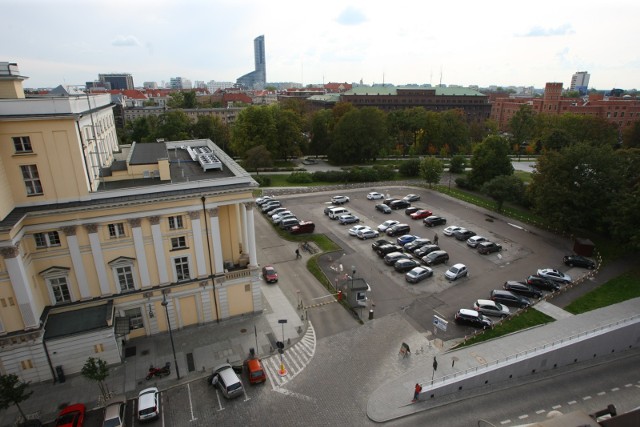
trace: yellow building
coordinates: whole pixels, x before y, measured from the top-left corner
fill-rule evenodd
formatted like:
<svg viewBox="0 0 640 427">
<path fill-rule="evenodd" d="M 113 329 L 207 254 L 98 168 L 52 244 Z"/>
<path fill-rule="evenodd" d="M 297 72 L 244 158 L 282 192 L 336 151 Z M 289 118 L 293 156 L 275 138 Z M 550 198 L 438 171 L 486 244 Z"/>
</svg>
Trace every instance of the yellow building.
<svg viewBox="0 0 640 427">
<path fill-rule="evenodd" d="M 124 147 L 118 145 L 109 95 L 77 95 L 25 97 L 17 64 L 0 63 L 0 373 L 16 373 L 24 382 L 56 379 L 58 366 L 66 374 L 79 372 L 88 357 L 99 357 L 109 363 L 121 362 L 122 340 L 168 331 L 166 309 L 172 329 L 176 329 L 263 311 L 254 232 L 252 190 L 258 185 L 248 174 L 210 140 L 195 140 L 136 144 Z"/>
</svg>

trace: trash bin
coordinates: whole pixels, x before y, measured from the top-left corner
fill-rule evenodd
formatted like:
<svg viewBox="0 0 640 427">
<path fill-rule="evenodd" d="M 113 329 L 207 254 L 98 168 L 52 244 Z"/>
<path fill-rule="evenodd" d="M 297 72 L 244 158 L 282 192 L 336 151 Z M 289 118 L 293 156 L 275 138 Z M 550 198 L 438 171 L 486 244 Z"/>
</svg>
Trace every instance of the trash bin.
<svg viewBox="0 0 640 427">
<path fill-rule="evenodd" d="M 373 320 L 374 318 L 374 312 L 372 308 L 369 312 L 369 320 Z"/>
<path fill-rule="evenodd" d="M 55 369 L 57 378 L 57 381 L 61 383 L 64 383 L 66 379 L 65 376 L 63 369 L 61 365 L 57 365 Z"/>
</svg>

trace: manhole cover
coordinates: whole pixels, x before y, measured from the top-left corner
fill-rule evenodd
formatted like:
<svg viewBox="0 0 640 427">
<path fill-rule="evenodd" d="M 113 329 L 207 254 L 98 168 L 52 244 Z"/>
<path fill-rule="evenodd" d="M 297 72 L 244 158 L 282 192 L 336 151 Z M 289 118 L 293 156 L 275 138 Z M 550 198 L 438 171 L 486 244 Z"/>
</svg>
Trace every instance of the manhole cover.
<svg viewBox="0 0 640 427">
<path fill-rule="evenodd" d="M 247 332 L 247 331 L 244 327 L 243 330 L 242 328 L 240 332 L 243 333 Z"/>
</svg>

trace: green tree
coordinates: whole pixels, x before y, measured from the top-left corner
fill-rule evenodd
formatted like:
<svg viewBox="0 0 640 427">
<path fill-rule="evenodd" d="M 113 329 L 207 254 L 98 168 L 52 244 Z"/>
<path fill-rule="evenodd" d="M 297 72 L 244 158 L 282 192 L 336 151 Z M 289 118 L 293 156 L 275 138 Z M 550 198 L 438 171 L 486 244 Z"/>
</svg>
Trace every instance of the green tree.
<svg viewBox="0 0 640 427">
<path fill-rule="evenodd" d="M 175 141 L 191 139 L 191 129 L 192 123 L 188 116 L 182 111 L 177 110 L 173 111 L 169 111 L 160 115 L 158 121 L 156 136 L 159 138 L 163 138 L 169 141 Z"/>
<path fill-rule="evenodd" d="M 466 159 L 464 156 L 460 155 L 453 155 L 450 161 L 450 172 L 453 173 L 459 174 L 464 172 L 466 164 Z"/>
<path fill-rule="evenodd" d="M 469 174 L 468 182 L 472 187 L 477 188 L 481 187 L 484 183 L 500 175 L 513 175 L 513 169 L 509 155 L 510 150 L 508 141 L 502 137 L 497 135 L 493 135 L 488 137 L 474 148 L 471 160 L 471 166 L 472 170 Z"/>
<path fill-rule="evenodd" d="M 271 153 L 277 153 L 277 128 L 275 115 L 273 113 L 273 109 L 266 106 L 250 106 L 240 111 L 238 117 L 231 130 L 231 146 L 234 152 L 243 157 L 249 149 L 262 145 Z"/>
<path fill-rule="evenodd" d="M 562 129 L 554 128 L 543 136 L 540 141 L 542 147 L 546 150 L 559 150 L 565 147 L 572 145 L 574 141 L 569 133 Z"/>
<path fill-rule="evenodd" d="M 105 381 L 109 374 L 109 369 L 106 362 L 99 358 L 89 357 L 81 370 L 81 375 L 90 380 L 97 382 L 102 395 L 105 400 L 109 398 L 109 392 Z"/>
<path fill-rule="evenodd" d="M 420 169 L 421 161 L 418 159 L 411 159 L 404 161 L 400 164 L 399 169 L 400 174 L 406 177 L 414 177 L 419 176 L 421 170 Z"/>
<path fill-rule="evenodd" d="M 375 159 L 383 149 L 387 147 L 389 142 L 384 113 L 377 108 L 369 107 L 358 109 L 351 109 L 341 117 L 333 132 L 334 140 L 328 152 L 328 159 L 336 164 L 361 163 L 365 161 Z"/>
<path fill-rule="evenodd" d="M 429 185 L 431 187 L 435 184 L 439 183 L 443 172 L 444 168 L 443 162 L 435 157 L 430 156 L 423 159 L 420 164 L 420 170 L 421 176 Z"/>
<path fill-rule="evenodd" d="M 184 91 L 186 92 L 182 92 L 183 98 L 183 103 L 181 107 L 187 109 L 193 109 L 197 107 L 196 92 L 194 91 Z"/>
<path fill-rule="evenodd" d="M 168 107 L 173 108 L 183 108 L 184 104 L 184 96 L 183 92 L 180 91 L 176 91 L 169 94 L 170 99 L 168 99 L 167 104 Z"/>
<path fill-rule="evenodd" d="M 294 110 L 288 109 L 283 109 L 273 105 L 276 125 L 276 155 L 286 161 L 290 157 L 294 157 L 299 156 L 302 152 L 301 148 L 304 141 L 304 136 L 301 130 L 301 118 L 296 114 Z"/>
<path fill-rule="evenodd" d="M 453 154 L 458 153 L 462 150 L 464 146 L 468 144 L 469 140 L 469 127 L 466 121 L 463 110 L 459 109 L 453 109 L 441 113 L 440 141 L 436 148 L 438 152 L 447 145 L 448 149 L 448 152 Z"/>
<path fill-rule="evenodd" d="M 415 108 L 397 110 L 393 111 L 388 115 L 387 119 L 390 135 L 394 138 L 396 142 L 402 149 L 403 155 L 406 155 L 409 151 L 410 147 L 417 147 L 417 143 L 421 134 L 422 134 L 427 123 L 427 110 L 423 107 L 413 107 Z"/>
<path fill-rule="evenodd" d="M 609 225 L 605 228 L 610 231 L 612 236 L 619 241 L 628 244 L 631 250 L 640 250 L 640 227 L 636 226 L 640 223 L 640 148 L 617 150 L 614 153 L 616 171 L 612 173 L 620 179 L 620 183 L 619 192 L 617 197 L 612 198 L 611 205 L 607 216 Z"/>
<path fill-rule="evenodd" d="M 333 119 L 333 114 L 331 110 L 324 109 L 317 112 L 312 116 L 311 123 L 311 130 L 310 153 L 316 155 L 323 155 L 327 153 L 332 141 Z"/>
<path fill-rule="evenodd" d="M 498 211 L 502 211 L 502 208 L 505 201 L 517 202 L 521 201 L 524 194 L 524 183 L 519 177 L 512 175 L 499 175 L 482 185 L 482 192 L 486 194 L 496 201 L 496 207 Z"/>
<path fill-rule="evenodd" d="M 264 168 L 273 166 L 273 161 L 270 152 L 262 145 L 251 148 L 252 149 L 246 150 L 243 160 L 245 168 L 255 170 L 256 174 L 259 175 L 259 168 Z"/>
<path fill-rule="evenodd" d="M 192 126 L 192 133 L 195 138 L 205 139 L 209 139 L 224 150 L 226 152 L 229 144 L 230 136 L 229 128 L 219 117 L 207 115 L 208 116 L 199 116 L 196 122 Z"/>
<path fill-rule="evenodd" d="M 4 375 L 0 375 L 0 409 L 7 409 L 12 405 L 16 405 L 23 419 L 26 420 L 26 416 L 20 405 L 20 403 L 28 399 L 32 395 L 33 391 L 27 391 L 29 384 L 21 381 L 16 374 L 6 374 Z"/>
<path fill-rule="evenodd" d="M 525 143 L 531 140 L 534 135 L 536 122 L 533 110 L 531 106 L 527 104 L 523 104 L 519 109 L 512 117 L 509 122 L 509 128 L 513 137 L 513 142 L 516 146 L 517 153 L 520 154 L 521 148 Z"/>
<path fill-rule="evenodd" d="M 640 121 L 635 121 L 632 125 L 625 130 L 623 134 L 623 144 L 625 148 L 640 148 Z"/>
</svg>

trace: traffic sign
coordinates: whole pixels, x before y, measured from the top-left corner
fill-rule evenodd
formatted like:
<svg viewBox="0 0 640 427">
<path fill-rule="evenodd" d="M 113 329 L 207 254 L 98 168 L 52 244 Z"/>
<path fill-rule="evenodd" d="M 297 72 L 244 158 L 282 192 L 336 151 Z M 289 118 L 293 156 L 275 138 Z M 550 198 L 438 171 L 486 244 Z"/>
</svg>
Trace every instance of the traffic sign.
<svg viewBox="0 0 640 427">
<path fill-rule="evenodd" d="M 446 331 L 447 329 L 448 321 L 434 314 L 433 319 L 433 325 L 437 328 L 443 330 L 441 331 Z"/>
</svg>

